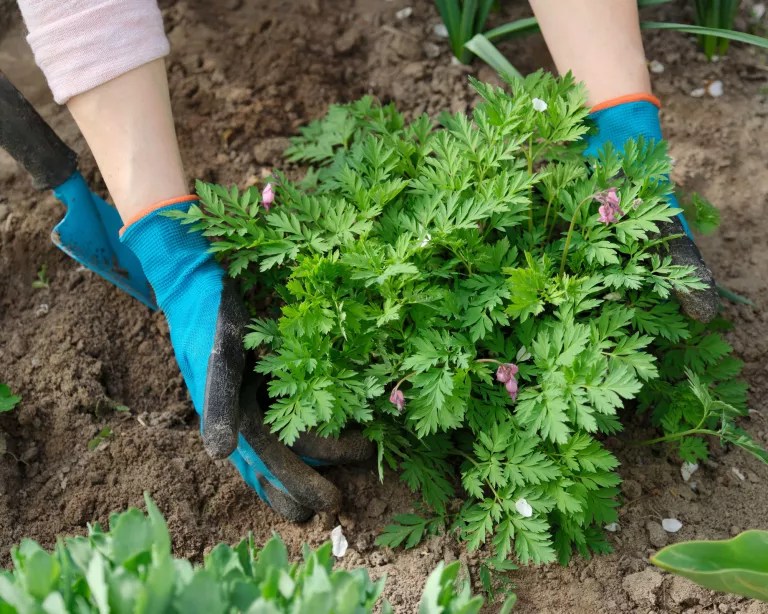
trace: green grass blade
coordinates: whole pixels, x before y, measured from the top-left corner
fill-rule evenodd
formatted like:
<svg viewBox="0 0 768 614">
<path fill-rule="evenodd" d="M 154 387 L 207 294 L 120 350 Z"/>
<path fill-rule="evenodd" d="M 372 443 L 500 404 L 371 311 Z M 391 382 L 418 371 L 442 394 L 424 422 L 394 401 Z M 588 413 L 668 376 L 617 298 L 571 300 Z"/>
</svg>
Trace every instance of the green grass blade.
<svg viewBox="0 0 768 614">
<path fill-rule="evenodd" d="M 473 29 L 477 8 L 477 0 L 464 0 L 462 9 L 461 22 L 459 33 L 459 39 L 460 51 L 457 55 L 458 59 L 463 63 L 468 63 L 471 59 L 471 54 L 465 48 L 466 42 L 472 38 L 476 32 Z"/>
<path fill-rule="evenodd" d="M 523 78 L 519 72 L 483 34 L 477 34 L 471 40 L 466 43 L 465 47 L 489 65 L 501 75 L 513 78 Z"/>
<path fill-rule="evenodd" d="M 477 14 L 473 34 L 480 33 L 483 31 L 484 27 L 494 3 L 494 0 L 482 0 Z"/>
<path fill-rule="evenodd" d="M 670 0 L 638 0 L 637 4 L 639 8 L 643 8 L 660 5 L 666 4 L 672 1 Z"/>
<path fill-rule="evenodd" d="M 640 28 L 647 29 L 670 30 L 704 36 L 716 36 L 738 42 L 749 44 L 762 48 L 768 49 L 768 39 L 755 35 L 737 31 L 686 24 L 643 21 Z"/>
<path fill-rule="evenodd" d="M 460 35 L 462 42 L 465 42 L 471 38 L 475 33 L 473 30 L 477 8 L 477 0 L 464 0 L 462 11 L 461 20 Z"/>
<path fill-rule="evenodd" d="M 451 48 L 455 55 L 459 54 L 464 41 L 459 41 L 460 22 L 461 18 L 459 4 L 459 0 L 435 0 L 436 5 L 443 21 L 448 31 Z"/>
<path fill-rule="evenodd" d="M 695 541 L 678 543 L 664 548 L 651 558 L 652 563 L 665 570 L 687 578 L 709 589 L 743 596 L 768 601 L 768 531 L 747 531 L 732 539 L 720 541 Z"/>
<path fill-rule="evenodd" d="M 490 41 L 497 41 L 503 39 L 535 33 L 540 31 L 539 25 L 535 17 L 529 17 L 520 19 L 494 28 L 484 33 L 485 38 Z"/>
</svg>

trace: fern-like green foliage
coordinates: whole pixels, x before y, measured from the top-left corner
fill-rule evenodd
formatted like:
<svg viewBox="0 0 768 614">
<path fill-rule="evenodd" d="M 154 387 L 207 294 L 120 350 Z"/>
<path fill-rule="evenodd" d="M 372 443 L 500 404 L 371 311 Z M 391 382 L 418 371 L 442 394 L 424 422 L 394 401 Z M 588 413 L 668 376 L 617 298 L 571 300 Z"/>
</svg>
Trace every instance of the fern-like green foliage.
<svg viewBox="0 0 768 614">
<path fill-rule="evenodd" d="M 390 467 L 425 501 L 425 517 L 411 515 L 386 530 L 379 543 L 411 546 L 446 525 L 473 549 L 488 545 L 497 569 L 512 556 L 523 562 L 567 561 L 574 550 L 584 555 L 608 550 L 601 527 L 617 520 L 618 460 L 601 444 L 601 435 L 621 431 L 620 409 L 635 399 L 669 435 L 687 432 L 704 410 L 703 399 L 685 380 L 684 365 L 698 376 L 707 393 L 743 413 L 745 389 L 734 380 L 740 370 L 717 326 L 706 328 L 685 318 L 672 294 L 702 287 L 692 268 L 672 264 L 658 226 L 680 212 L 667 204 L 669 163 L 664 143 L 630 142 L 622 155 L 608 148 L 588 163 L 582 157 L 582 138 L 590 129 L 583 90 L 571 79 L 537 73 L 504 89 L 472 82 L 483 100 L 471 115 L 444 115 L 437 126 L 425 115 L 408 124 L 392 105 L 380 106 L 369 98 L 331 109 L 326 117 L 306 127 L 287 152 L 288 159 L 313 164 L 301 186 L 278 176 L 276 205 L 265 212 L 254 189 L 244 192 L 199 182 L 202 205 L 176 217 L 215 240 L 211 248 L 228 263 L 230 274 L 271 290 L 271 309 L 259 304 L 245 346 L 262 352 L 256 370 L 269 376 L 272 405 L 265 418 L 286 445 L 308 428 L 330 437 L 357 423 L 379 447 L 379 467 Z M 623 215 L 614 224 L 599 222 L 597 197 L 615 188 Z M 494 375 L 499 363 L 516 363 L 518 394 L 510 394 Z M 700 457 L 706 450 L 702 439 L 674 438 L 684 459 Z M 402 403 L 389 401 L 393 391 L 403 393 Z"/>
</svg>

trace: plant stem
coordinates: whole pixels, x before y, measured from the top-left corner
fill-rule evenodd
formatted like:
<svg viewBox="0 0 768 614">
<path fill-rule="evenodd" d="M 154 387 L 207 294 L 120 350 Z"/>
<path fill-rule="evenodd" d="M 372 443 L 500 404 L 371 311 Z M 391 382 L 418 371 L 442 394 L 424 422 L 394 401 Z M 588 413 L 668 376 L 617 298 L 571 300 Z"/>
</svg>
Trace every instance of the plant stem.
<svg viewBox="0 0 768 614">
<path fill-rule="evenodd" d="M 533 167 L 533 135 L 531 134 L 528 143 L 528 149 L 526 154 L 528 175 L 529 177 L 532 175 Z M 533 188 L 531 183 L 529 186 L 529 232 L 533 232 L 533 203 L 532 192 Z"/>
<path fill-rule="evenodd" d="M 594 199 L 595 195 L 594 193 L 580 202 L 575 209 L 570 223 L 564 247 L 559 274 L 562 276 L 564 274 L 567 257 L 577 216 L 583 204 Z"/>
<path fill-rule="evenodd" d="M 651 445 L 659 443 L 674 441 L 688 436 L 701 435 L 709 435 L 719 437 L 721 433 L 708 429 L 702 429 L 696 428 L 689 430 L 639 442 L 638 445 Z"/>
<path fill-rule="evenodd" d="M 418 372 L 414 371 L 406 375 L 397 382 L 393 390 L 398 390 L 401 385 L 410 377 L 416 374 Z"/>
<path fill-rule="evenodd" d="M 548 200 L 547 205 L 545 212 L 544 228 L 545 232 L 549 235 L 548 231 L 547 233 L 548 227 L 548 223 L 550 212 L 551 206 L 553 199 L 554 198 L 552 198 Z"/>
</svg>

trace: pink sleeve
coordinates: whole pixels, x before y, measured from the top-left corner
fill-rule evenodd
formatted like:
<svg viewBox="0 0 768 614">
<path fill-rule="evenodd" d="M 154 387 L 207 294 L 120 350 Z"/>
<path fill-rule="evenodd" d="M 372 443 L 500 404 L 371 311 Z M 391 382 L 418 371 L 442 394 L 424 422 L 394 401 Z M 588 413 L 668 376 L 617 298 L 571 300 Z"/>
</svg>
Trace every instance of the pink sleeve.
<svg viewBox="0 0 768 614">
<path fill-rule="evenodd" d="M 29 32 L 27 39 L 34 53 L 36 61 L 44 73 L 56 101 L 62 105 L 70 98 L 104 83 L 144 64 L 168 54 L 169 46 L 163 27 L 162 16 L 155 0 L 17 0 Z"/>
</svg>

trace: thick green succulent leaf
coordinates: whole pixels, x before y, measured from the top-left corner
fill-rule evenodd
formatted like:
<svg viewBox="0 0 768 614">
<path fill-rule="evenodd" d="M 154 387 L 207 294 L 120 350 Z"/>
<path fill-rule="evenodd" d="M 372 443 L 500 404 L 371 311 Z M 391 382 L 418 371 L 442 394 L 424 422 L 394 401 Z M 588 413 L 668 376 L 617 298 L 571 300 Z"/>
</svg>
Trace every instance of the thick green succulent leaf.
<svg viewBox="0 0 768 614">
<path fill-rule="evenodd" d="M 732 539 L 720 541 L 694 541 L 675 544 L 664 548 L 651 558 L 652 563 L 665 570 L 687 578 L 708 589 L 735 594 L 747 597 L 768 601 L 768 531 L 749 530 Z"/>
</svg>

